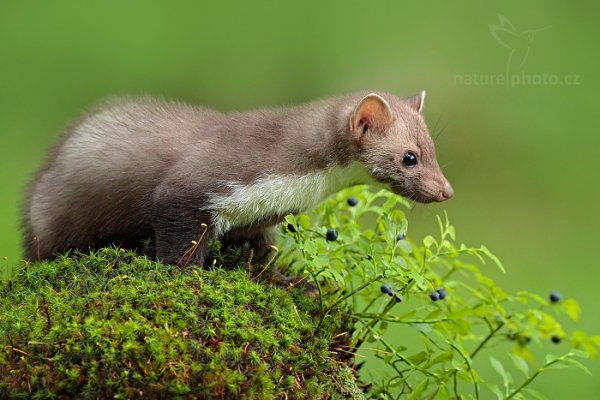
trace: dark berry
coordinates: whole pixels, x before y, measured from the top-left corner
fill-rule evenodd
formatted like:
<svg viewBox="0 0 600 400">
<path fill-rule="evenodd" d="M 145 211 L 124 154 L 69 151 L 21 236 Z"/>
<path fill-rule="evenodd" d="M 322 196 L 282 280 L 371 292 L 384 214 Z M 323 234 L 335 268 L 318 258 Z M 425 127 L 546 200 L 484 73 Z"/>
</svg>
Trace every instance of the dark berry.
<svg viewBox="0 0 600 400">
<path fill-rule="evenodd" d="M 549 296 L 550 302 L 552 303 L 556 303 L 562 300 L 562 295 L 557 291 L 552 291 Z"/>
<path fill-rule="evenodd" d="M 297 231 L 294 225 L 290 223 L 288 223 L 287 228 L 290 232 L 295 233 Z"/>
<path fill-rule="evenodd" d="M 397 241 L 405 240 L 406 239 L 406 235 L 404 234 L 398 234 L 396 240 L 397 238 Z"/>
<path fill-rule="evenodd" d="M 521 334 L 514 332 L 510 333 L 509 332 L 506 336 L 509 340 L 513 341 L 517 341 L 519 345 L 524 346 L 531 342 L 531 338 L 528 336 L 524 336 Z"/>
<path fill-rule="evenodd" d="M 557 344 L 558 344 L 562 341 L 561 340 L 560 336 L 556 335 L 552 335 L 551 339 L 552 343 Z"/>
<path fill-rule="evenodd" d="M 390 293 L 394 292 L 392 288 L 388 285 L 387 284 L 383 284 L 380 289 L 382 293 L 386 294 L 390 294 Z"/>
<path fill-rule="evenodd" d="M 439 296 L 439 300 L 441 300 L 445 299 L 448 295 L 448 294 L 445 288 L 440 288 L 436 290 Z"/>
<path fill-rule="evenodd" d="M 350 196 L 347 200 L 347 204 L 352 207 L 356 206 L 358 203 L 359 202 L 357 198 L 353 196 Z"/>
<path fill-rule="evenodd" d="M 334 228 L 330 228 L 326 233 L 326 239 L 329 241 L 333 241 L 337 240 L 338 236 L 338 231 Z"/>
<path fill-rule="evenodd" d="M 436 291 L 429 293 L 429 296 L 432 301 L 436 301 L 440 300 L 440 296 L 438 292 Z"/>
</svg>

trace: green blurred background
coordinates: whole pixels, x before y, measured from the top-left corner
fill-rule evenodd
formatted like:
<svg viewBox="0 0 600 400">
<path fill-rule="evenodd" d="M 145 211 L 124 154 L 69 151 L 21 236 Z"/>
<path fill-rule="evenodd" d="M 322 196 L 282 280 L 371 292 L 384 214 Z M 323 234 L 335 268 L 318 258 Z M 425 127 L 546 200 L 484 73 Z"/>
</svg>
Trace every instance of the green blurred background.
<svg viewBox="0 0 600 400">
<path fill-rule="evenodd" d="M 577 298 L 584 309 L 579 327 L 596 333 L 600 332 L 597 247 L 600 217 L 596 209 L 599 191 L 598 159 L 600 144 L 598 105 L 600 58 L 598 48 L 600 5 L 585 1 L 435 2 L 201 2 L 195 1 L 149 2 L 1 1 L 0 6 L 0 239 L 0 256 L 8 256 L 8 268 L 19 261 L 18 205 L 23 187 L 67 122 L 106 96 L 143 93 L 169 97 L 226 110 L 290 104 L 361 89 L 380 89 L 406 96 L 427 89 L 426 117 L 433 135 L 443 132 L 437 139 L 439 160 L 457 192 L 454 200 L 442 205 L 417 206 L 410 214 L 412 236 L 416 239 L 435 228 L 435 215 L 446 208 L 462 240 L 471 244 L 484 243 L 501 257 L 509 271 L 505 276 L 489 271 L 507 290 L 526 289 L 544 294 L 554 289 Z M 571 370 L 551 371 L 533 385 L 552 398 L 600 398 L 600 362 L 589 362 L 594 378 Z M 500 80 L 508 75 L 509 84 Z"/>
</svg>

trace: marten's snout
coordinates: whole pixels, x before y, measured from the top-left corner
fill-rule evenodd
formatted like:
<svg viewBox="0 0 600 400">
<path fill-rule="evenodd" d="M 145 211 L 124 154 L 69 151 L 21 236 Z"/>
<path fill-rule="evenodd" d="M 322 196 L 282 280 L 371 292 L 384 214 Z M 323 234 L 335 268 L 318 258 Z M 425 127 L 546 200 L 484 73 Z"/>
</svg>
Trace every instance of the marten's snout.
<svg viewBox="0 0 600 400">
<path fill-rule="evenodd" d="M 450 199 L 454 194 L 453 188 L 452 187 L 449 182 L 446 181 L 446 182 L 441 192 L 439 193 L 438 200 L 440 202 Z"/>
</svg>

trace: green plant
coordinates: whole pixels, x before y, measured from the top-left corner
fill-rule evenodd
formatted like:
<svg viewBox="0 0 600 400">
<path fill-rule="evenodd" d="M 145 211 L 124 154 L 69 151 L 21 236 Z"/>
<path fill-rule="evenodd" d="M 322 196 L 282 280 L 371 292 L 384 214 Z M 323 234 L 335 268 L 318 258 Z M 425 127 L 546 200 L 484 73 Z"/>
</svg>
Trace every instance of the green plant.
<svg viewBox="0 0 600 400">
<path fill-rule="evenodd" d="M 439 219 L 439 237 L 427 236 L 420 245 L 405 238 L 408 224 L 405 214 L 399 206 L 409 206 L 406 201 L 386 191 L 373 192 L 363 187 L 355 187 L 338 194 L 309 214 L 288 215 L 279 253 L 279 263 L 289 271 L 309 276 L 317 286 L 319 294 L 317 301 L 320 312 L 317 331 L 335 314 L 338 307 L 347 308 L 355 318 L 355 329 L 349 350 L 363 347 L 374 352 L 385 364 L 387 371 L 376 380 L 370 390 L 371 396 L 384 398 L 439 399 L 462 398 L 489 398 L 492 393 L 499 399 L 523 398 L 527 395 L 544 398 L 528 386 L 541 373 L 552 368 L 573 366 L 589 372 L 577 359 L 597 356 L 600 336 L 591 337 L 581 331 L 566 332 L 557 320 L 566 316 L 573 320 L 579 318 L 579 306 L 573 298 L 553 302 L 525 290 L 511 295 L 498 287 L 477 265 L 494 265 L 504 272 L 502 264 L 485 246 L 471 247 L 456 243 L 455 229 L 445 216 Z M 489 355 L 488 361 L 500 376 L 499 382 L 486 382 L 479 373 L 480 361 L 489 347 L 509 344 L 512 350 L 503 362 Z M 570 346 L 561 357 L 547 354 L 544 363 L 538 363 L 530 347 L 535 344 L 545 347 L 556 346 L 557 337 Z M 420 337 L 420 346 L 404 346 L 396 332 Z M 339 234 L 335 241 L 326 240 L 333 227 Z M 520 379 L 513 378 L 511 368 L 525 375 Z"/>
</svg>

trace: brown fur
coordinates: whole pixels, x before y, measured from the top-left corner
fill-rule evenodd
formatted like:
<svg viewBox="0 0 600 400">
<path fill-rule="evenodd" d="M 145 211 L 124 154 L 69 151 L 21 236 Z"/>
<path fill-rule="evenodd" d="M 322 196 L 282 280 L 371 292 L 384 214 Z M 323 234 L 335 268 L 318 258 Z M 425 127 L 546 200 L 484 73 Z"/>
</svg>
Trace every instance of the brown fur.
<svg viewBox="0 0 600 400">
<path fill-rule="evenodd" d="M 30 185 L 23 209 L 24 244 L 26 257 L 33 260 L 49 258 L 64 250 L 96 248 L 110 244 L 135 247 L 148 238 L 154 239 L 156 256 L 165 262 L 177 263 L 202 232 L 201 224 L 207 224 L 207 233 L 190 261 L 202 264 L 207 244 L 223 235 L 231 238 L 251 240 L 264 246 L 273 239 L 266 229 L 280 221 L 284 213 L 302 211 L 297 209 L 285 210 L 255 221 L 249 226 L 236 226 L 228 232 L 219 232 L 213 228 L 218 213 L 210 208 L 211 195 L 228 195 L 232 189 L 226 182 L 249 185 L 264 176 L 302 176 L 317 171 L 327 171 L 332 166 L 347 166 L 356 161 L 362 162 L 374 178 L 389 185 L 396 192 L 422 202 L 445 200 L 452 192 L 437 164 L 434 147 L 418 108 L 422 98 L 402 100 L 385 92 L 369 99 L 367 91 L 327 99 L 293 107 L 224 114 L 213 110 L 174 102 L 148 98 L 111 101 L 84 117 L 68 129 Z M 407 149 L 416 152 L 420 161 L 415 168 L 402 167 L 402 156 Z"/>
</svg>

